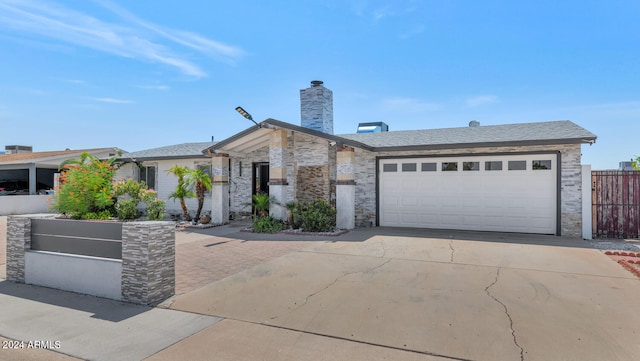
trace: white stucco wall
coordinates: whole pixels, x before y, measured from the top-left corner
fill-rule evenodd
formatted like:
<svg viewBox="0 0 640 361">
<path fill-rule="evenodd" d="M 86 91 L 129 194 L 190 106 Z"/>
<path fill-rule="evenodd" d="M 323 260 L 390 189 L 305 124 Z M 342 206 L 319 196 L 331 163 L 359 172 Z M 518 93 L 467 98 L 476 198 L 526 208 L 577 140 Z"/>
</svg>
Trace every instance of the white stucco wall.
<svg viewBox="0 0 640 361">
<path fill-rule="evenodd" d="M 211 165 L 211 159 L 199 158 L 197 159 L 188 159 L 166 160 L 148 161 L 142 162 L 143 166 L 157 166 L 156 179 L 156 189 L 159 199 L 165 200 L 167 212 L 171 214 L 175 213 L 182 214 L 182 210 L 180 206 L 180 202 L 169 198 L 177 186 L 177 177 L 172 174 L 168 173 L 168 170 L 175 165 L 184 166 L 194 169 L 197 165 L 206 164 Z M 118 178 L 130 178 L 137 179 L 139 173 L 135 164 L 127 164 L 118 170 L 117 175 Z M 187 208 L 193 217 L 197 209 L 197 198 L 191 198 L 186 200 Z M 205 196 L 205 199 L 202 212 L 211 211 L 211 195 L 208 191 Z"/>
<path fill-rule="evenodd" d="M 42 251 L 26 251 L 25 256 L 25 283 L 98 296 L 117 300 L 121 300 L 122 261 L 102 258 Z"/>
<path fill-rule="evenodd" d="M 53 195 L 13 195 L 11 196 L 0 196 L 0 216 L 9 215 L 34 214 L 35 213 L 45 213 L 49 212 L 49 205 L 48 201 Z"/>
</svg>

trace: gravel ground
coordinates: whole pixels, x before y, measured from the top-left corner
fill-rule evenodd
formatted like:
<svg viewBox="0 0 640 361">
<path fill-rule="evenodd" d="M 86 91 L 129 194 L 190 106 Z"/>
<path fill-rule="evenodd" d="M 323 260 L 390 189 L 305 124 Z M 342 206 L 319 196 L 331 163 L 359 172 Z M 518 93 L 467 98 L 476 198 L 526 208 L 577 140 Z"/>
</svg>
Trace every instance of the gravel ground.
<svg viewBox="0 0 640 361">
<path fill-rule="evenodd" d="M 612 250 L 625 251 L 640 252 L 640 240 L 609 239 L 596 239 L 588 241 L 594 248 L 602 250 Z"/>
</svg>

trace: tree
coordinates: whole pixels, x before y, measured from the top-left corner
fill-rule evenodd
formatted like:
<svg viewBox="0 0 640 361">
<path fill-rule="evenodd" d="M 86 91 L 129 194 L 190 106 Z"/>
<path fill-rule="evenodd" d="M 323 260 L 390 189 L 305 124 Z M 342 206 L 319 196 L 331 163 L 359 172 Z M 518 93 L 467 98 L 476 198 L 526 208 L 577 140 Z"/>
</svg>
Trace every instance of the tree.
<svg viewBox="0 0 640 361">
<path fill-rule="evenodd" d="M 196 196 L 194 192 L 189 189 L 189 185 L 185 179 L 190 174 L 190 169 L 185 166 L 181 166 L 175 165 L 166 172 L 175 175 L 178 179 L 178 183 L 175 190 L 168 198 L 174 199 L 178 199 L 180 203 L 183 213 L 185 220 L 190 221 L 192 220 L 187 207 L 185 200 L 187 198 L 192 198 Z"/>
<path fill-rule="evenodd" d="M 198 201 L 198 207 L 195 215 L 195 219 L 198 220 L 200 219 L 200 215 L 203 207 L 205 197 L 205 193 L 207 190 L 211 190 L 212 187 L 210 175 L 206 173 L 203 169 L 198 168 L 190 170 L 187 176 L 189 186 L 195 188 L 195 194 Z"/>
<path fill-rule="evenodd" d="M 633 158 L 631 162 L 634 170 L 640 170 L 640 156 L 638 156 L 634 161 Z"/>
</svg>

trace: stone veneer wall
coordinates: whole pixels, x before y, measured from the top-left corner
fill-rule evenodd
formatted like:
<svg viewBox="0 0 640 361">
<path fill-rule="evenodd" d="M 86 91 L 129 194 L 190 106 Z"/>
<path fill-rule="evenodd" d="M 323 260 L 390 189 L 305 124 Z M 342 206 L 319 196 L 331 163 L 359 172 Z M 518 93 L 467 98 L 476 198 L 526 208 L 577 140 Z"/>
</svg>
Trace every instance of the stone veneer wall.
<svg viewBox="0 0 640 361">
<path fill-rule="evenodd" d="M 147 222 L 127 222 L 123 224 L 122 255 L 122 300 L 133 303 L 150 304 L 166 299 L 175 293 L 175 225 L 171 222 L 149 221 Z"/>
<path fill-rule="evenodd" d="M 285 159 L 286 163 L 287 178 L 286 195 L 287 202 L 294 200 L 294 194 L 296 200 L 310 200 L 318 198 L 322 198 L 335 205 L 336 183 L 336 148 L 330 146 L 327 141 L 301 133 L 294 133 L 288 136 Z M 230 182 L 231 204 L 230 211 L 237 214 L 250 213 L 251 209 L 250 205 L 253 186 L 252 181 L 252 164 L 258 162 L 269 162 L 269 147 L 265 146 L 242 157 L 233 157 L 232 161 Z M 242 175 L 240 175 L 240 163 L 242 163 Z"/>
<path fill-rule="evenodd" d="M 294 138 L 294 150 L 293 154 L 294 162 L 294 172 L 296 181 L 295 186 L 295 198 L 299 201 L 310 201 L 316 199 L 323 199 L 329 202 L 335 202 L 335 147 L 331 147 L 327 140 L 314 137 L 299 133 L 295 133 Z M 329 153 L 333 153 L 332 157 Z"/>
<path fill-rule="evenodd" d="M 175 291 L 175 226 L 173 222 L 127 222 L 123 224 L 122 247 L 122 288 L 121 301 L 143 304 L 152 304 L 163 300 L 173 295 Z M 25 253 L 31 249 L 31 219 L 27 217 L 9 216 L 7 223 L 7 255 L 6 272 L 8 280 L 21 283 L 25 283 Z"/>
<path fill-rule="evenodd" d="M 375 225 L 376 213 L 376 156 L 383 156 L 432 155 L 492 153 L 561 151 L 561 235 L 571 237 L 581 237 L 582 211 L 581 150 L 581 144 L 568 144 L 566 145 L 532 146 L 516 147 L 497 147 L 467 148 L 451 150 L 439 150 L 392 152 L 384 152 L 374 153 L 356 148 L 355 161 L 356 205 L 356 226 L 364 226 Z"/>
<path fill-rule="evenodd" d="M 25 252 L 31 249 L 31 219 L 26 217 L 21 217 L 9 216 L 7 220 L 7 240 L 6 263 L 6 276 L 8 280 L 21 283 L 25 282 Z"/>
</svg>

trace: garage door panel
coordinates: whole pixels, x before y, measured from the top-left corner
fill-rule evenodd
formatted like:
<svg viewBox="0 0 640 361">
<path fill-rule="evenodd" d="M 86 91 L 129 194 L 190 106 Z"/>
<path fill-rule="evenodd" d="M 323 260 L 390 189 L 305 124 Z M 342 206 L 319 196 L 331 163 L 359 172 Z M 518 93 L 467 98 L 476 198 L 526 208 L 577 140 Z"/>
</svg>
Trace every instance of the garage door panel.
<svg viewBox="0 0 640 361">
<path fill-rule="evenodd" d="M 555 155 L 539 155 L 518 155 L 483 157 L 476 156 L 444 158 L 413 158 L 409 160 L 397 160 L 381 161 L 399 164 L 409 162 L 418 163 L 417 172 L 379 172 L 380 198 L 380 225 L 501 231 L 554 234 L 556 225 L 557 176 Z M 532 170 L 532 160 L 551 160 L 551 170 Z M 508 160 L 526 161 L 526 170 L 508 170 Z M 503 170 L 486 171 L 484 161 L 502 161 Z M 467 161 L 479 162 L 480 170 L 462 171 L 462 164 Z M 459 171 L 442 171 L 442 162 L 457 162 Z M 437 163 L 437 171 L 421 171 L 420 163 Z"/>
</svg>

